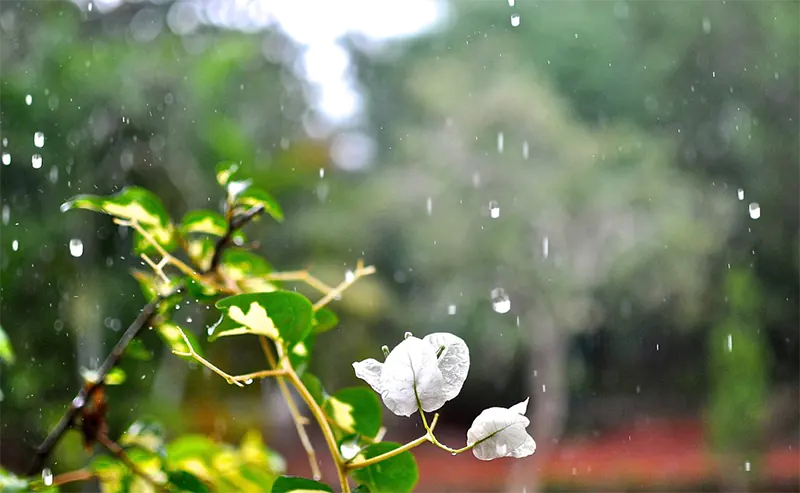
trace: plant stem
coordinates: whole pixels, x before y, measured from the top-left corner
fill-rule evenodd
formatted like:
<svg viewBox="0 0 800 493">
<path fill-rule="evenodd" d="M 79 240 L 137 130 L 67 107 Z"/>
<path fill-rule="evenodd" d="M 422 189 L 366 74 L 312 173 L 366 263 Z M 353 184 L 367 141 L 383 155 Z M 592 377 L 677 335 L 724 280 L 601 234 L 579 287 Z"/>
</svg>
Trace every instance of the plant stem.
<svg viewBox="0 0 800 493">
<path fill-rule="evenodd" d="M 73 471 L 69 472 L 58 475 L 53 478 L 53 486 L 58 486 L 69 483 L 74 482 L 83 481 L 87 481 L 95 477 L 94 473 L 87 469 L 80 469 Z"/>
<path fill-rule="evenodd" d="M 307 453 L 312 474 L 315 480 L 321 479 L 322 475 L 318 465 L 314 448 L 305 430 L 304 425 L 308 421 L 300 413 L 288 388 L 283 377 L 276 378 L 280 390 L 286 402 L 298 433 L 302 445 Z M 265 336 L 260 336 L 259 339 L 263 351 L 271 367 L 277 368 L 277 362 L 270 348 Z M 284 370 L 280 370 L 285 377 L 286 373 Z"/>
<path fill-rule="evenodd" d="M 342 491 L 342 493 L 350 493 L 350 489 L 346 472 L 346 465 L 340 453 L 332 430 L 326 418 L 325 414 L 298 376 L 286 358 L 285 359 L 279 352 L 278 356 L 280 365 L 287 373 L 287 378 L 292 384 L 300 395 L 311 412 L 318 424 L 327 444 L 336 467 Z M 269 349 L 265 339 L 262 344 L 266 351 Z M 275 347 L 280 351 L 280 346 Z"/>
<path fill-rule="evenodd" d="M 301 270 L 299 271 L 273 272 L 266 275 L 265 277 L 267 280 L 284 281 L 296 281 L 303 282 L 315 289 L 326 295 L 334 289 L 312 275 L 306 270 Z"/>
<path fill-rule="evenodd" d="M 357 280 L 360 278 L 374 273 L 376 269 L 372 266 L 364 267 L 363 261 L 359 260 L 353 275 L 343 281 L 338 285 L 332 289 L 322 298 L 313 305 L 314 310 L 316 311 L 325 306 L 338 296 Z"/>
<path fill-rule="evenodd" d="M 363 468 L 383 461 L 391 458 L 431 440 L 433 431 L 438 421 L 439 415 L 437 414 L 433 418 L 430 428 L 425 435 L 403 445 L 402 446 L 380 455 L 362 461 L 345 463 L 345 465 L 348 470 L 353 470 Z"/>
</svg>

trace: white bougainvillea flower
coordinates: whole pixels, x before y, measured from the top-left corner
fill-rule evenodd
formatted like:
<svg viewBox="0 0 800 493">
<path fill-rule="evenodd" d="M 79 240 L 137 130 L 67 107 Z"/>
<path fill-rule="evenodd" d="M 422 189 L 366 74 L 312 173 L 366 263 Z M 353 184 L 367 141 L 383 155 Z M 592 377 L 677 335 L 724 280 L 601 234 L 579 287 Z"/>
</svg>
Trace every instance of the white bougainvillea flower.
<svg viewBox="0 0 800 493">
<path fill-rule="evenodd" d="M 526 400 L 508 409 L 495 407 L 484 410 L 473 422 L 467 433 L 467 444 L 471 446 L 475 444 L 472 450 L 475 457 L 481 460 L 490 460 L 505 457 L 522 458 L 533 454 L 536 449 L 535 440 L 525 431 L 530 422 L 525 416 L 529 399 Z"/>
<path fill-rule="evenodd" d="M 356 376 L 366 382 L 378 393 L 389 410 L 399 416 L 412 416 L 420 407 L 426 412 L 436 411 L 460 392 L 469 370 L 469 351 L 463 340 L 453 334 L 445 333 L 433 333 L 422 339 L 409 336 L 392 350 L 383 363 L 371 358 L 353 364 Z"/>
</svg>

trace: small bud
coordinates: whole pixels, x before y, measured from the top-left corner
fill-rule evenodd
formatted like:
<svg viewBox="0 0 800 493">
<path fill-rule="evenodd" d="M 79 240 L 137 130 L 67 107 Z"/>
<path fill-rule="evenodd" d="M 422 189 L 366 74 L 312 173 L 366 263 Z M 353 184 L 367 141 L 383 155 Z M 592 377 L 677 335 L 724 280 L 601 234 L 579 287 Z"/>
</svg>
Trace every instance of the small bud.
<svg viewBox="0 0 800 493">
<path fill-rule="evenodd" d="M 388 357 L 390 353 L 389 349 L 387 345 L 383 345 L 381 348 L 382 351 L 384 355 L 384 357 Z"/>
<path fill-rule="evenodd" d="M 408 338 L 412 337 L 412 333 L 410 332 L 405 332 L 404 335 L 404 339 L 408 339 Z"/>
</svg>

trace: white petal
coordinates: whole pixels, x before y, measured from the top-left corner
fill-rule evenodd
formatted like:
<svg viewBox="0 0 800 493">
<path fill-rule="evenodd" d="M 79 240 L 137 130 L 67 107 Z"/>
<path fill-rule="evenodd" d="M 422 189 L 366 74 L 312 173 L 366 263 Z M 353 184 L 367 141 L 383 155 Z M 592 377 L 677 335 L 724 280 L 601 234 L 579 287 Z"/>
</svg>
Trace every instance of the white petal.
<svg viewBox="0 0 800 493">
<path fill-rule="evenodd" d="M 447 401 L 451 400 L 458 395 L 468 374 L 470 363 L 470 359 L 469 350 L 465 342 L 460 338 L 452 334 L 443 332 L 430 334 L 422 339 L 433 346 L 435 354 L 443 345 L 445 348 L 438 360 L 438 366 L 443 376 L 445 383 L 443 390 L 445 399 Z"/>
<path fill-rule="evenodd" d="M 394 414 L 402 416 L 410 416 L 418 410 L 417 396 L 420 400 L 423 410 L 429 412 L 437 410 L 446 402 L 443 392 L 444 380 L 441 372 L 438 367 L 435 351 L 431 345 L 415 337 L 408 337 L 391 351 L 384 364 L 380 382 L 381 394 L 384 403 Z"/>
<path fill-rule="evenodd" d="M 383 363 L 371 358 L 358 362 L 354 362 L 352 365 L 355 371 L 356 376 L 369 384 L 376 393 L 381 393 L 381 386 L 380 382 L 382 373 Z"/>
<path fill-rule="evenodd" d="M 536 444 L 532 437 L 527 433 L 526 428 L 529 424 L 529 420 L 516 412 L 520 407 L 521 403 L 510 409 L 496 407 L 484 410 L 474 421 L 467 433 L 467 445 L 477 444 L 473 449 L 473 453 L 479 460 L 490 460 L 503 457 L 512 457 L 519 458 L 531 455 L 535 452 Z"/>
<path fill-rule="evenodd" d="M 526 398 L 526 400 L 515 405 L 510 408 L 509 409 L 509 410 L 518 414 L 524 416 L 526 415 L 529 398 Z"/>
</svg>

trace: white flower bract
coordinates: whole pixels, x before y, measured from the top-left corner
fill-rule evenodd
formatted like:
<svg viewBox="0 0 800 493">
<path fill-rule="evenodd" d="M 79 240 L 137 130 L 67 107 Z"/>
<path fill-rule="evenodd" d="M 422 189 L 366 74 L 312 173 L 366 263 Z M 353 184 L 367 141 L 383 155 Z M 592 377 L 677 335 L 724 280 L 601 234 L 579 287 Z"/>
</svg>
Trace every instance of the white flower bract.
<svg viewBox="0 0 800 493">
<path fill-rule="evenodd" d="M 378 393 L 389 410 L 399 416 L 412 416 L 420 407 L 426 412 L 432 412 L 439 409 L 448 401 L 456 397 L 460 391 L 467 376 L 469 368 L 469 350 L 462 339 L 450 333 L 433 333 L 421 339 L 412 336 L 408 337 L 394 348 L 383 363 L 371 358 L 353 364 L 356 376 L 366 382 Z"/>
<path fill-rule="evenodd" d="M 473 454 L 480 460 L 490 460 L 505 457 L 522 458 L 533 454 L 536 449 L 535 441 L 528 433 L 526 429 L 530 422 L 525 416 L 529 399 L 507 409 L 498 407 L 488 408 L 477 416 L 467 433 L 467 444 L 473 447 Z"/>
</svg>

